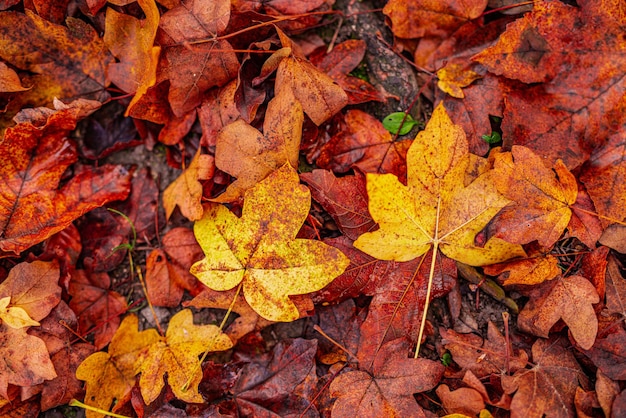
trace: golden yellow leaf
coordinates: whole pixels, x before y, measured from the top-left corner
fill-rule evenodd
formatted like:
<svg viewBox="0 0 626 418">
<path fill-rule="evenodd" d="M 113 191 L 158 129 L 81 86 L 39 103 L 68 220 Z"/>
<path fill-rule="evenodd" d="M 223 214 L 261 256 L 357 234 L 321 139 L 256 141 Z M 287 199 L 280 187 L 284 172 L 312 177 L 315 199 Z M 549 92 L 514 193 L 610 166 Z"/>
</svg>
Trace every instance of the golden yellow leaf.
<svg viewBox="0 0 626 418">
<path fill-rule="evenodd" d="M 76 371 L 76 378 L 86 381 L 86 387 L 85 404 L 109 411 L 115 400 L 117 405 L 122 406 L 130 395 L 130 391 L 135 384 L 135 377 L 140 371 L 141 366 L 146 356 L 149 347 L 156 343 L 160 338 L 156 330 L 152 329 L 138 332 L 138 319 L 136 315 L 129 315 L 124 319 L 109 345 L 108 353 L 102 352 L 97 352 L 89 356 L 81 363 Z M 99 412 L 86 411 L 87 418 L 104 417 Z"/>
<path fill-rule="evenodd" d="M 0 320 L 12 328 L 23 328 L 31 326 L 40 326 L 39 322 L 33 320 L 23 308 L 14 306 L 12 307 L 8 307 L 10 302 L 11 297 L 9 296 L 0 299 Z"/>
<path fill-rule="evenodd" d="M 349 260 L 342 252 L 319 241 L 295 238 L 308 214 L 310 206 L 310 191 L 300 184 L 297 172 L 287 163 L 245 193 L 242 217 L 238 218 L 224 206 L 215 203 L 207 205 L 203 218 L 194 225 L 194 232 L 198 241 L 207 257 L 192 266 L 190 271 L 209 288 L 220 291 L 232 289 L 243 281 L 243 294 L 251 307 L 264 318 L 275 321 L 291 321 L 299 318 L 299 312 L 288 296 L 310 293 L 325 287 L 348 266 Z"/>
<path fill-rule="evenodd" d="M 480 175 L 468 185 L 464 186 L 467 171 L 470 167 L 470 156 L 465 134 L 459 126 L 452 124 L 442 104 L 435 109 L 425 130 L 418 134 L 407 154 L 407 186 L 403 185 L 393 174 L 367 174 L 367 181 L 370 214 L 380 226 L 379 230 L 363 234 L 355 241 L 354 246 L 372 256 L 383 260 L 408 261 L 420 256 L 434 246 L 447 256 L 463 263 L 476 266 L 492 264 L 525 254 L 522 248 L 497 238 L 491 238 L 482 248 L 474 244 L 475 237 L 498 211 L 510 202 L 495 190 L 490 171 Z"/>
<path fill-rule="evenodd" d="M 197 357 L 207 351 L 223 351 L 232 347 L 232 341 L 215 325 L 194 325 L 191 310 L 186 309 L 179 312 L 170 319 L 165 338 L 151 345 L 141 368 L 140 386 L 143 399 L 148 404 L 154 401 L 159 395 L 164 385 L 164 377 L 167 373 L 168 383 L 176 397 L 187 402 L 203 403 L 203 398 L 198 392 L 198 386 L 202 378 L 202 371 Z M 186 390 L 183 389 L 192 376 L 190 387 Z"/>
<path fill-rule="evenodd" d="M 462 65 L 458 63 L 449 63 L 449 64 L 437 71 L 438 80 L 437 84 L 440 89 L 451 96 L 457 98 L 465 98 L 462 88 L 468 86 L 476 80 L 482 78 L 481 75 L 469 69 L 466 65 Z"/>
<path fill-rule="evenodd" d="M 167 187 L 163 194 L 163 203 L 166 213 L 166 217 L 168 220 L 174 210 L 176 205 L 178 205 L 183 216 L 193 221 L 201 219 L 203 212 L 201 201 L 203 189 L 199 180 L 206 180 L 212 177 L 214 170 L 213 156 L 200 153 L 200 148 L 185 171 L 173 182 Z"/>
</svg>

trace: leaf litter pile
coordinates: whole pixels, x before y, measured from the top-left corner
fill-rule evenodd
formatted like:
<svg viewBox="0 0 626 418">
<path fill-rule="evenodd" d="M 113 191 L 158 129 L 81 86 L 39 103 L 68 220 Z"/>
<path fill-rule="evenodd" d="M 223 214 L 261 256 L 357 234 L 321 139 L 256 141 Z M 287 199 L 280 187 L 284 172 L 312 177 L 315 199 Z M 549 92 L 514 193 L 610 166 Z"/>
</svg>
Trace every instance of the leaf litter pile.
<svg viewBox="0 0 626 418">
<path fill-rule="evenodd" d="M 385 2 L 176 0 L 0 0 L 0 416 L 175 417 L 617 417 L 626 415 L 626 4 L 618 1 L 391 0 Z"/>
</svg>

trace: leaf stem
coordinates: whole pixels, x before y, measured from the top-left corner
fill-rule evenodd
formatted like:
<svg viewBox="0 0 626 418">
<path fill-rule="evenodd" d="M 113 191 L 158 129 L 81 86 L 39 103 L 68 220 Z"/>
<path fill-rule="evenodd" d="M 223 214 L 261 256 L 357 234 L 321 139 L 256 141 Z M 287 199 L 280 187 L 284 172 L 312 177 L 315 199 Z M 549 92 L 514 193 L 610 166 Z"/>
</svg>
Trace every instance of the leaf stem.
<svg viewBox="0 0 626 418">
<path fill-rule="evenodd" d="M 91 406 L 88 405 L 75 399 L 72 399 L 69 403 L 68 405 L 83 408 L 83 409 L 98 413 L 108 416 L 116 418 L 130 418 L 130 417 L 123 415 L 116 414 L 99 408 Z"/>
</svg>

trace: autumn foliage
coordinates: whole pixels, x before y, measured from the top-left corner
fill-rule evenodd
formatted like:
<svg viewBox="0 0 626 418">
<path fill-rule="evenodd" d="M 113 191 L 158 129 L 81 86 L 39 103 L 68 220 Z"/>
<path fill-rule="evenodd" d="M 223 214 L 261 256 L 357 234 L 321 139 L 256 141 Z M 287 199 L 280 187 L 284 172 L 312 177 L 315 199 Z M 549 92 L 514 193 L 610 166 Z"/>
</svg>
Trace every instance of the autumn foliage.
<svg viewBox="0 0 626 418">
<path fill-rule="evenodd" d="M 195 0 L 0 0 L 0 416 L 51 416 L 80 406 L 88 416 L 343 417 L 570 417 L 623 416 L 626 412 L 626 255 L 626 8 L 621 2 L 390 0 L 377 9 L 368 2 Z M 400 81 L 389 76 L 391 71 L 404 71 Z M 396 90 L 404 81 L 414 92 Z"/>
</svg>

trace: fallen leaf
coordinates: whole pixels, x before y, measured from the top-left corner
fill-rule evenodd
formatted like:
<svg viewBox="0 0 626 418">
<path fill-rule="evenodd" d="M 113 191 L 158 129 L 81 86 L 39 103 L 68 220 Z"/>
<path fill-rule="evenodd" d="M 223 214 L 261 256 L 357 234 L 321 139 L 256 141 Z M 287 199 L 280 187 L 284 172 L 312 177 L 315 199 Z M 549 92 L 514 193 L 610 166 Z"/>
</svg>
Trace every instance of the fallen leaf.
<svg viewBox="0 0 626 418">
<path fill-rule="evenodd" d="M 617 313 L 626 319 L 626 282 L 620 270 L 620 266 L 614 257 L 611 257 L 606 268 L 606 306 L 609 313 Z"/>
<path fill-rule="evenodd" d="M 610 3 L 584 2 L 577 8 L 560 2 L 541 1 L 534 4 L 533 10 L 509 25 L 496 44 L 477 55 L 473 58 L 487 67 L 491 72 L 532 84 L 523 89 L 516 88 L 507 94 L 502 128 L 503 137 L 515 138 L 516 144 L 531 148 L 550 167 L 560 158 L 570 170 L 580 166 L 594 149 L 601 147 L 605 140 L 616 134 L 622 138 L 626 121 L 623 110 L 623 93 L 626 81 L 623 76 L 626 69 L 626 61 L 623 56 L 624 40 L 620 36 L 623 23 L 614 17 L 618 14 Z"/>
<path fill-rule="evenodd" d="M 512 151 L 495 155 L 493 180 L 499 192 L 516 203 L 506 208 L 498 214 L 497 219 L 492 225 L 494 230 L 493 235 L 513 243 L 524 244 L 537 240 L 543 247 L 550 247 L 558 240 L 569 223 L 572 212 L 570 208 L 576 201 L 578 188 L 575 178 L 560 160 L 555 163 L 554 171 L 546 167 L 541 158 L 528 148 L 514 145 Z"/>
<path fill-rule="evenodd" d="M 614 135 L 608 139 L 602 148 L 595 150 L 580 174 L 580 179 L 585 185 L 597 211 L 600 221 L 605 229 L 610 223 L 621 221 L 626 217 L 626 211 L 622 203 L 626 198 L 626 142 L 621 135 Z"/>
<path fill-rule="evenodd" d="M 484 267 L 485 274 L 495 276 L 500 275 L 499 280 L 505 285 L 513 285 L 517 284 L 528 285 L 536 285 L 555 278 L 562 272 L 559 267 L 557 258 L 549 254 L 544 256 L 539 256 L 521 260 L 516 260 Z"/>
<path fill-rule="evenodd" d="M 175 43 L 181 44 L 186 41 L 191 41 L 210 38 L 223 33 L 227 26 L 230 18 L 230 2 L 226 0 L 186 0 L 162 15 L 159 26 L 171 39 Z"/>
<path fill-rule="evenodd" d="M 606 417 L 611 415 L 611 409 L 614 399 L 620 392 L 619 384 L 616 382 L 608 378 L 599 368 L 596 373 L 596 380 L 595 387 L 598 401 Z"/>
<path fill-rule="evenodd" d="M 160 337 L 154 328 L 143 331 L 138 331 L 138 319 L 136 315 L 126 316 L 111 341 L 108 352 L 97 352 L 89 356 L 81 363 L 76 371 L 76 378 L 85 381 L 86 391 L 85 404 L 109 411 L 112 406 L 114 412 L 125 403 L 130 396 L 131 389 L 135 384 L 135 376 L 141 372 L 140 368 L 145 359 L 149 348 L 158 341 Z M 102 414 L 86 410 L 87 418 L 100 418 Z"/>
<path fill-rule="evenodd" d="M 130 186 L 130 175 L 123 167 L 106 165 L 86 171 L 74 177 L 61 188 L 57 190 L 63 174 L 69 166 L 77 160 L 75 146 L 66 136 L 75 128 L 77 120 L 89 114 L 98 106 L 93 102 L 77 101 L 67 106 L 60 102 L 56 103 L 57 110 L 43 108 L 28 109 L 19 116 L 20 121 L 17 126 L 7 129 L 4 139 L 0 144 L 0 157 L 6 162 L 0 166 L 0 180 L 4 185 L 0 190 L 0 257 L 19 254 L 26 249 L 42 241 L 68 226 L 74 220 L 85 213 L 110 201 L 125 198 L 128 194 Z"/>
<path fill-rule="evenodd" d="M 153 46 L 160 19 L 159 11 L 154 0 L 137 0 L 146 18 L 141 20 L 129 15 L 121 13 L 112 8 L 107 8 L 103 41 L 114 56 L 119 59 L 119 62 L 109 64 L 107 73 L 110 80 L 127 93 L 135 93 L 126 111 L 126 117 L 132 108 L 147 91 L 152 86 L 156 83 L 156 71 L 161 48 L 157 46 Z"/>
<path fill-rule="evenodd" d="M 8 399 L 8 384 L 26 387 L 36 385 L 48 380 L 54 379 L 57 375 L 45 345 L 41 339 L 27 334 L 25 328 L 12 328 L 4 324 L 0 324 L 0 355 L 3 360 L 0 364 L 0 396 Z"/>
<path fill-rule="evenodd" d="M 501 378 L 503 387 L 506 392 L 511 394 L 515 392 L 511 405 L 511 411 L 515 411 L 517 416 L 530 417 L 548 416 L 553 417 L 575 417 L 574 396 L 580 381 L 585 382 L 586 378 L 570 349 L 566 347 L 562 340 L 548 340 L 538 339 L 532 346 L 532 360 L 535 365 L 530 369 L 520 369 L 512 376 L 503 375 Z"/>
<path fill-rule="evenodd" d="M 216 166 L 221 170 L 237 178 L 222 195 L 212 201 L 229 202 L 242 197 L 245 192 L 266 177 L 273 171 L 286 163 L 296 167 L 298 162 L 303 120 L 302 106 L 287 89 L 282 92 L 278 92 L 268 105 L 263 126 L 263 134 L 243 120 L 239 119 L 223 128 L 218 135 L 216 144 L 215 159 Z"/>
<path fill-rule="evenodd" d="M 354 176 L 337 177 L 330 171 L 316 169 L 309 173 L 300 174 L 301 179 L 309 185 L 313 199 L 320 203 L 334 220 L 340 230 L 348 239 L 355 240 L 360 235 L 373 229 L 375 224 L 369 213 L 367 204 L 368 200 L 365 182 L 365 175 L 356 169 Z"/>
<path fill-rule="evenodd" d="M 626 379 L 626 331 L 620 327 L 616 327 L 614 331 L 603 338 L 598 338 L 591 349 L 583 352 L 608 378 L 615 380 L 622 380 Z"/>
<path fill-rule="evenodd" d="M 19 77 L 17 73 L 13 69 L 9 68 L 5 63 L 0 62 L 0 92 L 16 92 L 25 91 L 30 88 L 23 87 Z"/>
<path fill-rule="evenodd" d="M 507 350 L 505 338 L 492 322 L 488 322 L 487 341 L 475 334 L 460 334 L 452 330 L 441 329 L 440 331 L 445 348 L 450 351 L 453 360 L 465 370 L 470 371 L 477 377 L 481 378 L 494 374 L 500 374 L 507 371 L 507 357 L 509 372 L 513 372 L 525 368 L 528 361 L 528 355 L 522 350 L 514 350 L 510 342 Z"/>
<path fill-rule="evenodd" d="M 202 259 L 203 255 L 202 251 L 190 229 L 179 227 L 170 230 L 162 239 L 162 248 L 151 252 L 146 261 L 146 278 L 147 296 L 154 306 L 176 307 L 180 305 L 184 290 L 197 294 L 198 287 L 202 287 L 195 277 L 188 272 L 192 264 Z"/>
<path fill-rule="evenodd" d="M 0 319 L 3 323 L 12 328 L 25 328 L 33 326 L 40 326 L 39 322 L 33 320 L 23 308 L 14 306 L 8 307 L 11 300 L 11 296 L 8 296 L 0 299 Z"/>
<path fill-rule="evenodd" d="M 50 262 L 34 261 L 31 263 L 22 263 L 18 264 L 11 269 L 8 276 L 0 285 L 0 298 L 10 297 L 10 306 L 20 309 L 30 318 L 36 321 L 40 321 L 45 318 L 58 303 L 61 299 L 61 289 L 58 285 L 59 275 L 60 275 L 58 263 L 56 261 Z"/>
<path fill-rule="evenodd" d="M 203 211 L 201 202 L 203 189 L 200 180 L 208 180 L 213 176 L 214 170 L 214 159 L 210 155 L 201 154 L 200 147 L 189 165 L 178 178 L 167 187 L 163 193 L 163 203 L 166 213 L 166 217 L 168 220 L 177 205 L 180 209 L 182 214 L 190 220 L 195 221 L 202 217 Z"/>
<path fill-rule="evenodd" d="M 203 376 L 198 357 L 206 351 L 223 351 L 232 347 L 232 341 L 215 325 L 194 325 L 191 310 L 186 309 L 177 313 L 170 319 L 165 338 L 153 343 L 148 349 L 145 360 L 142 362 L 140 384 L 142 396 L 147 405 L 153 402 L 159 395 L 165 383 L 163 378 L 167 375 L 168 384 L 177 398 L 187 402 L 202 403 L 204 398 L 198 393 L 198 385 Z"/>
<path fill-rule="evenodd" d="M 317 341 L 298 338 L 289 341 L 281 341 L 273 349 L 269 356 L 257 358 L 244 366 L 240 373 L 239 378 L 231 390 L 238 409 L 243 416 L 279 416 L 283 417 L 299 415 L 309 418 L 319 416 L 312 405 L 316 392 L 316 386 L 318 378 L 316 372 L 315 358 L 317 350 Z M 309 412 L 304 414 L 307 407 Z"/>
<path fill-rule="evenodd" d="M 107 345 L 116 333 L 120 323 L 120 315 L 126 312 L 127 306 L 125 298 L 117 292 L 110 290 L 111 280 L 107 273 L 89 273 L 84 270 L 76 270 L 72 275 L 68 291 L 72 298 L 69 305 L 76 314 L 79 321 L 79 331 L 82 335 L 93 332 L 96 349 L 100 349 Z"/>
<path fill-rule="evenodd" d="M 395 36 L 402 38 L 418 38 L 426 36 L 436 36 L 444 38 L 467 22 L 477 18 L 482 14 L 487 5 L 487 0 L 481 0 L 469 2 L 454 0 L 439 1 L 435 0 L 416 0 L 412 1 L 392 0 L 385 5 L 383 12 L 392 21 L 392 30 Z"/>
<path fill-rule="evenodd" d="M 8 110 L 2 117 L 3 122 L 9 122 L 18 110 L 24 107 L 50 106 L 54 98 L 67 99 L 83 98 L 97 100 L 103 102 L 109 98 L 108 92 L 107 67 L 113 60 L 94 28 L 80 19 L 69 17 L 65 21 L 67 26 L 58 25 L 50 22 L 26 9 L 25 14 L 12 11 L 0 13 L 0 58 L 20 69 L 29 72 L 22 77 L 22 83 L 32 87 L 13 99 Z"/>
<path fill-rule="evenodd" d="M 409 352 L 410 346 L 406 340 L 400 338 L 389 342 L 383 346 L 374 362 L 370 372 L 361 370 L 351 370 L 336 377 L 330 385 L 331 396 L 337 398 L 332 409 L 332 417 L 365 417 L 388 416 L 417 417 L 422 416 L 424 412 L 416 402 L 413 394 L 430 390 L 435 387 L 442 377 L 444 368 L 440 363 L 421 358 L 415 359 L 407 357 Z"/>
<path fill-rule="evenodd" d="M 311 56 L 310 59 L 313 64 L 333 79 L 344 91 L 347 95 L 349 104 L 353 105 L 370 101 L 377 101 L 384 102 L 386 98 L 367 81 L 349 74 L 352 71 L 360 64 L 364 57 L 367 49 L 367 45 L 365 41 L 356 39 L 351 39 L 334 46 L 331 52 L 322 56 Z"/>
<path fill-rule="evenodd" d="M 572 215 L 569 222 L 568 229 L 571 235 L 577 238 L 589 248 L 595 248 L 603 233 L 604 229 L 600 218 L 596 213 L 595 207 L 586 189 L 579 183 L 578 194 L 576 201 L 572 207 Z"/>
<path fill-rule="evenodd" d="M 345 128 L 335 135 L 321 147 L 315 164 L 322 168 L 327 168 L 339 173 L 345 173 L 355 166 L 367 173 L 391 173 L 404 180 L 406 173 L 406 155 L 412 141 L 398 141 L 385 129 L 381 122 L 370 115 L 359 110 L 348 110 L 345 116 Z"/>
<path fill-rule="evenodd" d="M 587 279 L 581 276 L 574 275 L 566 277 L 561 277 L 534 287 L 530 293 L 530 299 L 519 314 L 518 325 L 523 331 L 546 338 L 548 338 L 550 329 L 560 318 L 566 323 L 575 340 L 583 349 L 588 350 L 593 346 L 598 330 L 598 321 L 592 305 L 599 302 L 599 298 L 595 288 Z"/>
<path fill-rule="evenodd" d="M 354 242 L 355 247 L 377 258 L 385 260 L 408 261 L 417 258 L 433 247 L 452 259 L 471 265 L 487 265 L 525 254 L 521 247 L 493 237 L 482 247 L 475 246 L 474 238 L 501 208 L 510 202 L 496 192 L 490 172 L 481 175 L 465 188 L 465 176 L 470 160 L 467 141 L 461 128 L 452 124 L 443 106 L 439 105 L 435 110 L 425 130 L 419 133 L 407 153 L 408 179 L 406 187 L 392 174 L 367 174 L 367 185 L 370 212 L 373 218 L 380 226 L 379 230 L 363 234 Z M 380 246 L 380 242 L 385 242 L 386 246 Z"/>
<path fill-rule="evenodd" d="M 462 88 L 466 87 L 481 77 L 481 75 L 470 69 L 465 65 L 454 63 L 450 63 L 437 71 L 437 76 L 438 80 L 437 85 L 441 90 L 453 97 L 461 99 L 465 97 Z"/>
<path fill-rule="evenodd" d="M 213 89 L 205 94 L 205 98 L 197 111 L 202 133 L 201 144 L 204 146 L 215 146 L 217 137 L 220 130 L 236 120 L 241 116 L 235 102 L 235 96 L 237 88 L 237 82 L 233 80 L 223 87 L 219 89 Z"/>
<path fill-rule="evenodd" d="M 463 387 L 451 391 L 448 385 L 443 384 L 437 387 L 436 392 L 437 395 L 441 401 L 443 407 L 447 413 L 458 414 L 473 417 L 479 414 L 481 410 L 485 408 L 485 403 L 480 393 L 474 389 Z"/>
<path fill-rule="evenodd" d="M 266 319 L 277 321 L 292 321 L 300 316 L 289 296 L 309 293 L 320 289 L 331 281 L 347 267 L 349 260 L 340 251 L 318 241 L 294 239 L 308 214 L 310 203 L 310 193 L 306 187 L 300 185 L 297 173 L 287 164 L 274 172 L 247 192 L 245 196 L 242 217 L 238 218 L 224 206 L 212 203 L 207 206 L 203 218 L 194 225 L 194 232 L 198 241 L 207 257 L 192 266 L 191 272 L 209 288 L 220 291 L 231 289 L 242 283 L 244 296 L 251 307 Z"/>
</svg>

